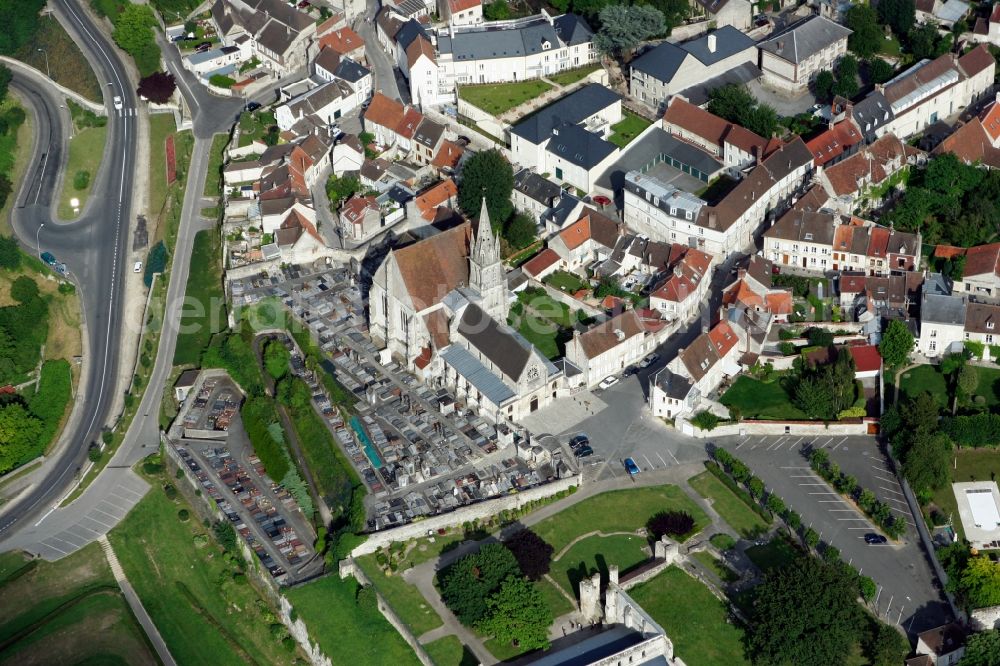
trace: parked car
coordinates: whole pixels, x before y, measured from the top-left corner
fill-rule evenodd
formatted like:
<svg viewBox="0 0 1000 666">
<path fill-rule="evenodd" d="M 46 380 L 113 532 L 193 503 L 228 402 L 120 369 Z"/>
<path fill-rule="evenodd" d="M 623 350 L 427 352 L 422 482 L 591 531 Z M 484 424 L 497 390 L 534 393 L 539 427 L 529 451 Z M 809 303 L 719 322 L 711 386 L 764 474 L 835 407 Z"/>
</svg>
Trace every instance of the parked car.
<svg viewBox="0 0 1000 666">
<path fill-rule="evenodd" d="M 134 263 L 133 272 L 136 273 L 140 273 L 142 269 L 142 261 L 138 261 Z"/>
<path fill-rule="evenodd" d="M 874 545 L 883 544 L 887 543 L 887 539 L 885 536 L 875 533 L 867 533 L 864 537 L 866 543 Z"/>
<path fill-rule="evenodd" d="M 586 433 L 579 433 L 569 440 L 569 444 L 570 448 L 574 449 L 580 446 L 585 445 L 589 445 L 589 439 Z"/>
<path fill-rule="evenodd" d="M 253 101 L 247 102 L 246 109 L 249 111 L 254 111 L 259 109 L 263 106 L 261 104 Z"/>
<path fill-rule="evenodd" d="M 640 469 L 631 457 L 624 459 L 624 465 L 625 469 L 630 476 L 634 476 L 640 474 Z"/>
<path fill-rule="evenodd" d="M 660 358 L 659 354 L 654 352 L 650 354 L 643 358 L 639 365 L 639 367 L 644 369 L 657 362 Z"/>
<path fill-rule="evenodd" d="M 574 455 L 579 458 L 591 456 L 594 452 L 592 448 L 588 445 L 584 445 L 579 447 L 574 451 Z"/>
<path fill-rule="evenodd" d="M 41 254 L 41 258 L 48 266 L 53 266 L 57 263 L 56 259 L 52 253 L 48 252 L 44 252 Z"/>
<path fill-rule="evenodd" d="M 601 389 L 606 389 L 611 387 L 618 383 L 619 381 L 618 377 L 614 376 L 608 376 L 600 382 L 599 387 Z"/>
</svg>

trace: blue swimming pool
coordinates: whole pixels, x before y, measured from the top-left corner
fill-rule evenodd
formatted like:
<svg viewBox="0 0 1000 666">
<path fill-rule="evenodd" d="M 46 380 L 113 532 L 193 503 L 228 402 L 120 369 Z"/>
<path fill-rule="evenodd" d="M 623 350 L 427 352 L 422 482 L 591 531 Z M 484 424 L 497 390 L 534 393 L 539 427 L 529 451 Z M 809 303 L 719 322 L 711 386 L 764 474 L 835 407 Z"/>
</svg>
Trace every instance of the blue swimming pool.
<svg viewBox="0 0 1000 666">
<path fill-rule="evenodd" d="M 371 442 L 358 417 L 355 416 L 350 419 L 350 425 L 357 435 L 362 444 L 364 450 L 375 469 L 380 469 L 383 464 L 374 445 Z"/>
</svg>

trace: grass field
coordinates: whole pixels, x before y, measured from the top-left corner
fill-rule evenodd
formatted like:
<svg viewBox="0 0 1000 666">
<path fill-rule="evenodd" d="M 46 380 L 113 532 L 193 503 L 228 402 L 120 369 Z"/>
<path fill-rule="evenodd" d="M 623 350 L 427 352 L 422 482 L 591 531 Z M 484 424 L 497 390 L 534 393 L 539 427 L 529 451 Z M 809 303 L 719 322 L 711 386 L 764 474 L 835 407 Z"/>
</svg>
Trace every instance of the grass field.
<svg viewBox="0 0 1000 666">
<path fill-rule="evenodd" d="M 536 79 L 527 81 L 499 84 L 465 85 L 459 87 L 458 92 L 459 97 L 488 113 L 498 116 L 530 100 L 538 97 L 552 88 L 548 83 Z"/>
<path fill-rule="evenodd" d="M 957 482 L 965 482 L 1000 478 L 1000 451 L 993 449 L 959 449 L 952 452 L 952 458 L 948 468 L 950 476 L 950 481 L 932 495 L 932 502 L 944 516 L 953 516 L 953 526 L 960 537 L 964 537 L 964 533 L 959 516 L 957 504 L 951 484 Z"/>
<path fill-rule="evenodd" d="M 155 223 L 156 228 L 150 239 L 149 248 L 162 239 L 171 252 L 174 246 L 179 223 L 188 168 L 193 147 L 193 136 L 189 130 L 176 132 L 172 114 L 155 114 L 150 117 L 150 162 L 149 166 L 150 188 L 150 210 L 151 222 Z M 174 184 L 167 185 L 165 143 L 167 136 L 174 135 L 177 175 L 177 179 Z"/>
<path fill-rule="evenodd" d="M 457 637 L 450 635 L 436 640 L 424 646 L 426 651 L 437 666 L 477 666 L 479 662 L 471 651 L 463 645 Z"/>
<path fill-rule="evenodd" d="M 410 628 L 414 635 L 419 636 L 442 625 L 442 619 L 426 602 L 418 589 L 404 580 L 399 570 L 392 575 L 386 575 L 376 561 L 375 554 L 357 558 L 356 562 L 400 617 Z"/>
<path fill-rule="evenodd" d="M 517 331 L 536 347 L 544 355 L 550 359 L 557 358 L 560 354 L 557 340 L 558 328 L 549 322 L 529 314 L 523 314 Z"/>
<path fill-rule="evenodd" d="M 731 582 L 738 579 L 738 575 L 731 569 L 723 564 L 708 551 L 697 551 L 691 555 L 696 560 L 703 566 L 710 571 L 714 572 L 723 582 Z"/>
<path fill-rule="evenodd" d="M 213 138 L 207 170 L 204 191 L 205 197 L 219 197 L 221 194 L 221 184 L 222 180 L 221 171 L 224 161 L 224 157 L 223 153 L 230 137 L 226 134 L 216 134 Z"/>
<path fill-rule="evenodd" d="M 19 60 L 32 66 L 44 73 L 48 72 L 54 81 L 94 102 L 103 103 L 101 87 L 91 66 L 74 41 L 51 13 L 39 19 L 39 28 L 31 42 L 23 47 L 15 56 Z"/>
<path fill-rule="evenodd" d="M 335 664 L 356 665 L 381 663 L 396 666 L 409 666 L 419 664 L 417 658 L 400 636 L 376 608 L 373 599 L 357 598 L 357 583 L 352 579 L 340 580 L 335 574 L 289 590 L 286 595 L 300 618 L 306 623 L 311 637 Z"/>
<path fill-rule="evenodd" d="M 729 525 L 741 535 L 747 537 L 753 536 L 765 530 L 768 526 L 764 520 L 708 470 L 688 480 L 689 485 L 703 497 L 712 501 L 712 506 Z"/>
<path fill-rule="evenodd" d="M 583 67 L 548 76 L 545 77 L 554 83 L 564 86 L 568 86 L 581 80 L 592 72 L 602 69 L 600 64 L 594 64 L 592 65 Z"/>
<path fill-rule="evenodd" d="M 941 409 L 949 408 L 950 402 L 948 387 L 948 379 L 940 370 L 940 366 L 930 365 L 921 365 L 903 373 L 900 377 L 900 398 L 912 398 L 924 392 L 930 393 Z M 984 398 L 987 408 L 995 411 L 1000 404 L 1000 369 L 978 366 L 974 366 L 979 377 L 979 383 L 973 394 Z"/>
<path fill-rule="evenodd" d="M 572 294 L 582 289 L 589 288 L 590 284 L 577 275 L 567 271 L 556 271 L 544 278 L 544 282 L 556 289 Z"/>
<path fill-rule="evenodd" d="M 240 133 L 238 141 L 238 147 L 244 147 L 250 145 L 256 139 L 263 139 L 269 128 L 276 124 L 276 120 L 273 112 L 264 110 L 260 110 L 254 112 L 244 113 L 241 115 L 239 125 L 240 129 Z"/>
<path fill-rule="evenodd" d="M 222 290 L 221 264 L 218 233 L 214 230 L 203 230 L 196 233 L 191 260 L 193 270 L 189 273 L 186 291 L 186 300 L 174 357 L 174 365 L 189 364 L 197 365 L 212 336 L 225 328 L 226 324 L 225 302 Z"/>
<path fill-rule="evenodd" d="M 574 597 L 579 598 L 579 582 L 599 571 L 603 581 L 607 580 L 609 565 L 617 565 L 621 573 L 645 562 L 649 559 L 647 538 L 638 536 L 616 535 L 604 537 L 594 535 L 581 541 L 572 547 L 557 561 L 552 563 L 550 575 L 567 592 Z"/>
<path fill-rule="evenodd" d="M 608 140 L 621 148 L 623 148 L 639 135 L 641 132 L 651 125 L 651 122 L 640 116 L 628 110 L 622 110 L 623 120 L 611 127 L 613 133 Z"/>
<path fill-rule="evenodd" d="M 743 655 L 742 630 L 728 622 L 728 608 L 713 595 L 703 584 L 680 569 L 671 566 L 653 579 L 632 589 L 629 594 L 657 622 L 662 626 L 673 642 L 676 655 L 691 666 L 735 666 L 748 663 Z"/>
<path fill-rule="evenodd" d="M 533 528 L 536 533 L 553 546 L 557 554 L 577 536 L 594 531 L 612 532 L 637 530 L 644 527 L 649 519 L 659 511 L 676 510 L 688 512 L 695 520 L 695 534 L 709 523 L 707 515 L 677 486 L 663 485 L 661 486 L 609 491 L 584 500 L 537 524 Z"/>
<path fill-rule="evenodd" d="M 48 664 L 59 663 L 156 664 L 156 660 L 119 590 L 99 546 L 95 543 L 57 562 L 29 562 L 21 553 L 5 553 L 0 560 L 0 598 L 19 602 L 0 604 L 0 663 Z"/>
<path fill-rule="evenodd" d="M 73 219 L 77 214 L 70 205 L 70 199 L 78 198 L 81 213 L 85 206 L 102 160 L 107 139 L 107 126 L 102 127 L 89 127 L 75 133 L 70 141 L 68 161 L 64 174 L 58 208 L 59 217 L 64 220 Z M 76 189 L 74 182 L 74 175 L 83 170 L 90 175 L 86 188 Z"/>
<path fill-rule="evenodd" d="M 271 624 L 276 622 L 272 609 L 250 584 L 233 580 L 236 568 L 199 521 L 179 522 L 177 515 L 180 508 L 188 508 L 182 501 L 170 501 L 161 489 L 162 479 L 152 478 L 154 487 L 109 535 L 124 570 L 178 663 L 187 664 L 291 664 L 296 660 L 271 633 Z"/>
<path fill-rule="evenodd" d="M 165 144 L 168 136 L 172 135 L 176 130 L 173 114 L 151 114 L 149 117 L 150 133 L 149 193 L 151 214 L 157 216 L 163 209 L 166 202 L 168 189 L 166 167 L 166 148 Z M 175 136 L 175 150 L 177 146 Z"/>
<path fill-rule="evenodd" d="M 721 398 L 722 405 L 737 407 L 744 418 L 752 418 L 782 420 L 808 420 L 806 414 L 791 404 L 789 396 L 782 386 L 780 378 L 768 384 L 741 374 Z"/>
<path fill-rule="evenodd" d="M 16 132 L 0 135 L 0 174 L 5 174 L 12 185 L 12 190 L 3 206 L 0 206 L 0 234 L 11 235 L 10 214 L 31 156 L 32 147 L 33 117 L 27 114 L 25 119 Z M 16 105 L 20 106 L 12 90 L 8 95 L 7 99 L 0 103 L 0 113 L 4 113 L 9 108 Z"/>
<path fill-rule="evenodd" d="M 765 544 L 748 548 L 745 553 L 756 566 L 766 573 L 772 569 L 785 567 L 803 555 L 801 551 L 784 538 L 778 537 Z"/>
</svg>

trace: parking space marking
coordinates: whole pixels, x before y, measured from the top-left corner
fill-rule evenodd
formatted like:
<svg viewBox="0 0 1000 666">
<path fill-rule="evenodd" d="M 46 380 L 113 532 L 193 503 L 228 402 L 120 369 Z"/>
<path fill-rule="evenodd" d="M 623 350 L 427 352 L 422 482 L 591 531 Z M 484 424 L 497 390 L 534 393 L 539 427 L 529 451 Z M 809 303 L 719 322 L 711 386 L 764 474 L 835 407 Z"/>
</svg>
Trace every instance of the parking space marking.
<svg viewBox="0 0 1000 666">
<path fill-rule="evenodd" d="M 647 464 L 648 464 L 650 469 L 655 469 L 655 467 L 651 461 L 650 461 L 646 455 L 642 455 L 643 459 L 646 460 Z"/>
<path fill-rule="evenodd" d="M 116 521 L 116 517 L 111 514 L 110 514 L 95 507 L 93 511 L 100 513 Z"/>
<path fill-rule="evenodd" d="M 84 529 L 90 532 L 94 535 L 98 535 L 99 536 L 103 533 L 88 527 L 82 524 L 82 520 L 81 523 L 79 523 L 75 526 Z"/>
<path fill-rule="evenodd" d="M 834 450 L 834 451 L 847 441 L 847 437 L 845 436 L 834 446 L 832 450 Z"/>
<path fill-rule="evenodd" d="M 98 533 L 105 533 L 111 529 L 112 525 L 107 525 L 99 521 L 95 518 L 89 514 L 80 521 L 88 520 L 95 524 L 99 526 L 104 531 L 98 531 Z"/>
<path fill-rule="evenodd" d="M 131 501 L 137 501 L 142 498 L 143 494 L 135 490 L 134 490 L 123 484 L 120 484 L 114 487 L 114 491 L 120 490 L 134 496 Z"/>
<path fill-rule="evenodd" d="M 665 468 L 669 466 L 668 464 L 659 453 L 660 452 L 655 452 L 655 454 L 663 463 Z"/>
<path fill-rule="evenodd" d="M 748 442 L 752 439 L 748 436 L 747 436 L 738 444 L 735 450 L 738 450 Z"/>
<path fill-rule="evenodd" d="M 130 498 L 118 494 L 113 490 L 109 493 L 123 502 L 125 506 L 131 507 L 134 501 Z"/>
<path fill-rule="evenodd" d="M 772 443 L 773 444 L 768 445 L 767 450 L 769 451 L 773 450 L 777 450 L 781 448 L 783 440 L 785 440 L 787 436 L 782 436 Z"/>
<path fill-rule="evenodd" d="M 782 469 L 803 470 L 810 470 L 811 468 L 807 466 L 783 466 L 779 468 Z"/>
<path fill-rule="evenodd" d="M 56 541 L 70 546 L 71 548 L 69 552 L 73 552 L 79 548 L 72 543 L 60 538 L 57 536 L 52 536 L 48 541 Z M 46 543 L 46 544 L 53 548 L 58 549 L 50 544 Z M 67 553 L 67 551 L 60 551 L 62 552 Z"/>
<path fill-rule="evenodd" d="M 874 477 L 882 481 L 889 483 L 895 483 L 896 480 L 893 478 L 888 478 L 877 474 L 873 474 Z"/>
<path fill-rule="evenodd" d="M 73 525 L 75 526 L 65 529 L 66 533 L 72 534 L 76 538 L 84 540 L 84 543 L 86 543 L 92 538 L 85 534 L 79 534 L 73 530 L 80 529 L 87 529 L 92 532 L 93 531 L 78 525 Z"/>
<path fill-rule="evenodd" d="M 902 493 L 883 486 L 878 486 L 879 488 L 880 489 L 892 494 L 897 495 L 901 497 L 905 497 L 906 496 Z M 896 500 L 894 501 L 898 501 L 900 500 Z M 892 501 L 894 500 L 889 500 Z"/>
<path fill-rule="evenodd" d="M 41 545 L 46 547 L 59 553 L 64 556 L 70 554 L 66 551 L 65 551 L 58 547 L 48 543 L 51 539 L 41 542 Z"/>
</svg>

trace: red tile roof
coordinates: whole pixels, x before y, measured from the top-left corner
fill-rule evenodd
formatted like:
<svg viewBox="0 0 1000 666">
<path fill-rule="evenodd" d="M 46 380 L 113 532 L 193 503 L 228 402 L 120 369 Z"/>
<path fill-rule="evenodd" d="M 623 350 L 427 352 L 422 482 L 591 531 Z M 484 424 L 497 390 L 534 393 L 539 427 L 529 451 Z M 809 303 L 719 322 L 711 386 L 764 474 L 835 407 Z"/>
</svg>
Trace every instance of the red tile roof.
<svg viewBox="0 0 1000 666">
<path fill-rule="evenodd" d="M 979 116 L 984 128 L 992 141 L 995 142 L 1000 138 L 1000 105 L 995 101 L 987 106 L 984 110 L 980 112 Z M 1000 3 L 996 6 L 1000 9 Z"/>
<path fill-rule="evenodd" d="M 319 40 L 321 47 L 328 47 L 342 55 L 346 55 L 358 49 L 363 49 L 365 45 L 363 38 L 349 27 L 344 27 L 323 35 Z"/>
<path fill-rule="evenodd" d="M 951 153 L 963 161 L 969 163 L 981 162 L 987 165 L 996 167 L 1000 165 L 1000 150 L 993 147 L 991 137 L 977 116 L 960 127 L 932 150 L 932 154 Z"/>
<path fill-rule="evenodd" d="M 405 110 L 403 106 L 399 101 L 389 98 L 380 92 L 376 92 L 372 97 L 370 103 L 363 116 L 365 123 L 373 123 L 394 130 L 398 127 L 404 116 Z"/>
<path fill-rule="evenodd" d="M 536 277 L 561 260 L 558 254 L 550 248 L 546 248 L 522 265 L 522 270 L 527 276 Z"/>
<path fill-rule="evenodd" d="M 870 345 L 852 345 L 847 347 L 855 362 L 856 372 L 871 372 L 880 370 L 882 366 L 882 360 L 877 347 Z"/>
<path fill-rule="evenodd" d="M 773 291 L 766 295 L 767 310 L 772 314 L 777 315 L 787 315 L 792 313 L 793 309 L 793 300 L 791 292 L 787 291 Z"/>
<path fill-rule="evenodd" d="M 464 152 L 464 148 L 449 140 L 444 140 L 433 160 L 432 165 L 437 168 L 456 168 L 458 163 Z"/>
<path fill-rule="evenodd" d="M 966 258 L 966 262 L 963 274 L 967 277 L 979 275 L 992 274 L 1000 276 L 1000 243 L 992 243 L 992 244 L 976 246 L 967 249 L 965 254 Z"/>
<path fill-rule="evenodd" d="M 852 119 L 849 118 L 836 124 L 807 142 L 807 146 L 814 157 L 814 164 L 819 167 L 837 158 L 850 148 L 862 142 L 863 138 L 860 130 Z"/>
<path fill-rule="evenodd" d="M 963 256 L 966 252 L 966 248 L 959 247 L 948 245 L 936 245 L 933 256 L 937 258 L 941 258 L 950 259 L 956 256 Z"/>
<path fill-rule="evenodd" d="M 438 207 L 448 202 L 457 198 L 457 187 L 452 179 L 448 178 L 432 186 L 420 194 L 416 198 L 416 206 L 424 220 L 433 221 Z"/>
<path fill-rule="evenodd" d="M 474 8 L 482 5 L 482 0 L 449 0 L 449 9 L 453 14 L 459 12 Z"/>
<path fill-rule="evenodd" d="M 354 224 L 362 224 L 368 211 L 378 211 L 379 209 L 375 197 L 371 196 L 354 196 L 345 203 L 342 208 L 340 213 L 341 217 Z"/>
<path fill-rule="evenodd" d="M 725 141 L 748 153 L 757 153 L 758 157 L 764 156 L 767 140 L 741 126 L 730 123 L 724 119 L 694 105 L 679 97 L 673 97 L 663 117 L 665 123 L 675 125 L 702 138 L 711 143 L 721 147 Z"/>
<path fill-rule="evenodd" d="M 395 128 L 396 133 L 405 138 L 412 138 L 420 123 L 423 119 L 423 115 L 415 107 L 408 107 L 401 120 Z"/>
<path fill-rule="evenodd" d="M 869 243 L 866 256 L 878 258 L 885 258 L 887 254 L 890 232 L 887 228 L 879 226 L 874 226 L 869 229 Z"/>
<path fill-rule="evenodd" d="M 712 329 L 708 333 L 708 337 L 720 358 L 724 357 L 738 342 L 738 338 L 729 323 L 725 321 L 721 321 Z"/>
<path fill-rule="evenodd" d="M 986 44 L 980 44 L 958 59 L 958 64 L 967 76 L 971 77 L 991 67 L 995 67 L 995 59 L 988 49 Z"/>
</svg>

